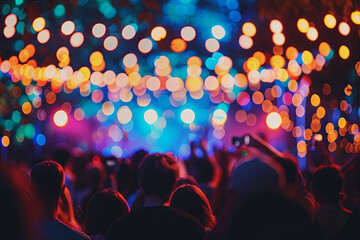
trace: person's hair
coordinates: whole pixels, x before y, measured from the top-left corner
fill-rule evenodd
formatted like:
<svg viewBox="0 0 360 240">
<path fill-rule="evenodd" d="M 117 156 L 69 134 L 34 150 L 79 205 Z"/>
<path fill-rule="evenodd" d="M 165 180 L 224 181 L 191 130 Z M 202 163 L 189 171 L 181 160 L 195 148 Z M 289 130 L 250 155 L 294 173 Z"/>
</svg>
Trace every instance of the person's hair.
<svg viewBox="0 0 360 240">
<path fill-rule="evenodd" d="M 314 170 L 313 176 L 312 177 L 312 181 L 311 185 L 315 198 L 322 198 L 319 200 L 325 200 L 329 202 L 338 202 L 341 198 L 341 194 L 340 194 L 342 187 L 343 182 L 343 178 L 339 168 L 337 165 L 328 165 L 326 166 L 322 166 Z"/>
<path fill-rule="evenodd" d="M 111 189 L 105 189 L 94 194 L 89 201 L 84 226 L 84 230 L 86 234 L 90 235 L 105 234 L 109 227 L 115 220 L 124 216 L 130 211 L 127 203 L 124 197 L 118 192 Z"/>
<path fill-rule="evenodd" d="M 143 160 L 140 165 L 139 174 L 139 182 L 142 189 L 145 195 L 154 195 L 164 197 L 170 194 L 172 190 L 178 176 L 178 166 L 174 158 L 170 156 L 165 154 L 156 153 L 147 156 Z"/>
<path fill-rule="evenodd" d="M 39 194 L 39 198 L 45 201 L 49 203 L 47 204 L 52 204 L 52 208 L 53 207 L 57 206 L 61 192 L 64 186 L 64 171 L 60 164 L 56 162 L 52 161 L 43 161 L 33 166 L 30 174 L 32 182 Z"/>
<path fill-rule="evenodd" d="M 201 224 L 205 228 L 213 228 L 216 223 L 216 220 L 213 214 L 208 200 L 204 193 L 197 187 L 189 184 L 185 184 L 177 188 L 172 194 L 170 198 L 170 206 L 187 213 L 196 218 Z"/>
</svg>

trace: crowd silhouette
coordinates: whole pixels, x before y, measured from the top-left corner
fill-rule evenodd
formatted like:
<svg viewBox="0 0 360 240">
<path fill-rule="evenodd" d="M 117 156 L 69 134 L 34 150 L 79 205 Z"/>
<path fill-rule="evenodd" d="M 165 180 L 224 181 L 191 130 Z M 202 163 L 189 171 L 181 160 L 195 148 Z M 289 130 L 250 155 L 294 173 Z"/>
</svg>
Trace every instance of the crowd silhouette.
<svg viewBox="0 0 360 240">
<path fill-rule="evenodd" d="M 231 152 L 224 148 L 212 150 L 213 154 L 208 154 L 205 139 L 199 144 L 191 143 L 191 156 L 187 159 L 181 159 L 171 153 L 151 153 L 142 149 L 137 151 L 129 158 L 120 159 L 81 152 L 68 146 L 58 146 L 51 155 L 35 159 L 31 166 L 0 161 L 0 182 L 1 204 L 0 224 L 4 239 L 42 240 L 89 239 L 95 240 L 152 239 L 209 239 L 214 240 L 229 239 L 322 239 L 326 240 L 349 239 L 360 239 L 360 218 L 358 213 L 360 201 L 360 154 L 354 154 L 351 158 L 343 160 L 341 165 L 335 163 L 320 142 L 313 142 L 309 148 L 306 170 L 300 171 L 297 161 L 291 154 L 280 152 L 257 135 L 247 135 L 245 143 L 238 144 L 235 152 Z"/>
</svg>

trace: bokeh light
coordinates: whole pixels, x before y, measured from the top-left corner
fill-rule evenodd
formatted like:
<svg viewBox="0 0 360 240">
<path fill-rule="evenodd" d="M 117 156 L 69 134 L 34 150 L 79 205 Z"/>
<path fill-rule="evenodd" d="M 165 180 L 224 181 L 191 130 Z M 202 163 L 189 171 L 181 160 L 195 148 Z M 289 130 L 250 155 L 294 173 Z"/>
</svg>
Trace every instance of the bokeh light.
<svg viewBox="0 0 360 240">
<path fill-rule="evenodd" d="M 74 47 L 79 47 L 83 44 L 84 40 L 84 37 L 82 33 L 80 32 L 76 32 L 78 33 L 75 33 L 71 36 L 70 41 L 71 45 Z"/>
<path fill-rule="evenodd" d="M 54 124 L 58 127 L 63 127 L 67 124 L 68 120 L 68 116 L 66 112 L 63 110 L 59 110 L 54 114 L 53 118 Z"/>
<path fill-rule="evenodd" d="M 145 39 L 140 40 L 138 44 L 139 51 L 143 53 L 149 53 L 152 49 L 153 45 L 151 40 L 147 38 L 143 38 Z"/>
<path fill-rule="evenodd" d="M 94 25 L 92 29 L 92 33 L 94 37 L 99 38 L 103 37 L 106 31 L 106 29 L 105 25 L 101 23 L 98 23 Z"/>
<path fill-rule="evenodd" d="M 128 106 L 123 106 L 121 107 L 120 107 L 117 113 L 117 117 L 118 121 L 122 124 L 126 124 L 130 122 L 132 118 L 132 113 Z"/>
<path fill-rule="evenodd" d="M 336 18 L 331 14 L 327 14 L 326 16 L 325 14 L 324 21 L 324 22 L 326 26 L 327 27 L 331 29 L 333 29 L 336 25 L 337 21 L 336 23 Z"/>
<path fill-rule="evenodd" d="M 135 35 L 136 34 L 136 30 L 134 26 L 132 25 L 127 25 L 123 28 L 122 33 L 122 37 L 127 40 L 128 40 L 132 39 Z"/>
<path fill-rule="evenodd" d="M 251 37 L 255 36 L 256 32 L 257 31 L 255 26 L 254 24 L 250 22 L 246 22 L 242 27 L 243 34 L 247 35 L 247 36 Z"/>
<path fill-rule="evenodd" d="M 306 19 L 302 18 L 300 18 L 299 20 L 298 18 L 297 24 L 298 30 L 303 33 L 307 33 L 307 32 L 309 29 L 309 23 Z"/>
<path fill-rule="evenodd" d="M 75 30 L 75 26 L 74 22 L 70 21 L 66 21 L 62 24 L 61 28 L 61 32 L 65 35 L 71 35 Z"/>
<path fill-rule="evenodd" d="M 153 28 L 151 32 L 151 36 L 155 41 L 159 41 L 165 38 L 167 34 L 165 28 L 160 26 L 156 26 L 158 27 Z"/>
<path fill-rule="evenodd" d="M 194 28 L 190 26 L 187 26 L 181 29 L 181 37 L 186 41 L 191 41 L 195 38 L 196 34 L 196 32 Z"/>
<path fill-rule="evenodd" d="M 118 41 L 116 37 L 114 36 L 108 36 L 104 41 L 104 48 L 108 51 L 112 51 L 116 49 L 118 45 Z"/>
<path fill-rule="evenodd" d="M 339 55 L 342 59 L 346 59 L 349 58 L 350 52 L 349 48 L 347 46 L 343 45 L 339 48 Z"/>
<path fill-rule="evenodd" d="M 266 118 L 266 123 L 269 128 L 273 130 L 277 129 L 281 126 L 282 120 L 282 119 L 279 113 L 275 112 L 272 112 L 268 114 Z"/>
<path fill-rule="evenodd" d="M 310 27 L 307 32 L 306 35 L 308 39 L 312 41 L 316 41 L 318 37 L 318 32 L 316 28 L 312 27 Z"/>
<path fill-rule="evenodd" d="M 224 38 L 226 33 L 224 28 L 222 26 L 218 25 L 217 25 L 213 27 L 212 27 L 211 31 L 214 38 L 219 39 L 219 40 L 223 38 Z"/>
<path fill-rule="evenodd" d="M 144 114 L 144 118 L 145 120 L 148 124 L 153 124 L 157 121 L 158 117 L 158 115 L 156 111 L 152 109 L 147 110 Z"/>
<path fill-rule="evenodd" d="M 192 123 L 195 119 L 195 114 L 193 110 L 189 109 L 186 109 L 181 112 L 181 119 L 184 123 L 188 124 Z"/>
<path fill-rule="evenodd" d="M 33 22 L 32 26 L 35 31 L 38 32 L 39 32 L 45 28 L 46 22 L 44 18 L 40 17 L 39 17 L 37 18 L 33 21 Z"/>
<path fill-rule="evenodd" d="M 339 32 L 344 36 L 345 36 L 349 35 L 350 31 L 350 27 L 348 23 L 344 22 L 341 22 L 339 25 Z"/>
<path fill-rule="evenodd" d="M 274 33 L 281 33 L 283 29 L 283 27 L 282 23 L 278 20 L 275 19 L 271 21 L 270 24 L 270 30 Z"/>
</svg>

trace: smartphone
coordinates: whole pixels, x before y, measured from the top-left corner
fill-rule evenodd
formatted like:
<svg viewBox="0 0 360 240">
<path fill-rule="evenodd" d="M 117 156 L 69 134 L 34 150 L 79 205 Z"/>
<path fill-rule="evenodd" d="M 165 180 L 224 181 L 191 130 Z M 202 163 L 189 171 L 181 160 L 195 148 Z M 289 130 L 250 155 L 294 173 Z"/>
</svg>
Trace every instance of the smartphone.
<svg viewBox="0 0 360 240">
<path fill-rule="evenodd" d="M 232 138 L 232 144 L 236 147 L 238 147 L 244 145 L 248 145 L 250 142 L 250 136 L 248 135 L 243 135 L 245 136 L 237 137 L 236 136 Z"/>
</svg>

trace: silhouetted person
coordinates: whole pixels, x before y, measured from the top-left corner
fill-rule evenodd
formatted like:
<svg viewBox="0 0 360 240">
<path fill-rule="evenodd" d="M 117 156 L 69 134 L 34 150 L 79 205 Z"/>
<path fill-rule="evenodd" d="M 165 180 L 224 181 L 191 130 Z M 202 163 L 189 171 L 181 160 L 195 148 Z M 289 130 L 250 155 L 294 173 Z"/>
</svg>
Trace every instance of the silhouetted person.
<svg viewBox="0 0 360 240">
<path fill-rule="evenodd" d="M 189 215 L 173 208 L 164 205 L 168 200 L 178 175 L 178 167 L 176 161 L 170 156 L 163 154 L 153 154 L 146 157 L 141 163 L 139 171 L 139 184 L 145 196 L 145 202 L 144 206 L 137 209 L 115 222 L 111 227 L 106 240 L 125 239 L 130 239 L 134 240 L 141 239 L 203 239 L 204 233 L 200 225 L 196 219 Z"/>
<path fill-rule="evenodd" d="M 110 226 L 115 220 L 124 216 L 130 211 L 129 207 L 126 201 L 122 195 L 118 192 L 110 189 L 106 189 L 98 192 L 93 195 L 90 199 L 88 205 L 85 221 L 84 228 L 85 233 L 89 235 L 92 240 L 98 240 L 105 239 L 105 235 L 107 231 Z"/>
<path fill-rule="evenodd" d="M 193 185 L 186 184 L 179 187 L 173 192 L 170 198 L 170 206 L 187 213 L 194 217 L 198 220 L 205 230 L 209 230 L 213 228 L 216 224 L 216 220 L 213 214 L 208 200 L 204 193 L 197 187 Z"/>
<path fill-rule="evenodd" d="M 73 229 L 61 222 L 57 219 L 59 207 L 59 201 L 64 192 L 65 187 L 64 178 L 65 178 L 63 169 L 59 164 L 53 161 L 45 161 L 35 165 L 31 170 L 31 178 L 33 189 L 33 193 L 38 199 L 42 207 L 43 205 L 44 213 L 43 220 L 41 225 L 44 232 L 45 238 L 50 240 L 65 239 L 72 240 L 70 239 L 79 240 L 90 239 L 87 235 Z"/>
<path fill-rule="evenodd" d="M 311 187 L 315 197 L 315 198 L 319 205 L 316 211 L 316 226 L 324 239 L 360 239 L 360 223 L 358 215 L 344 208 L 341 203 L 343 196 L 341 193 L 343 181 L 343 178 L 340 169 L 337 165 L 329 165 L 327 166 L 322 166 L 314 170 Z"/>
</svg>

